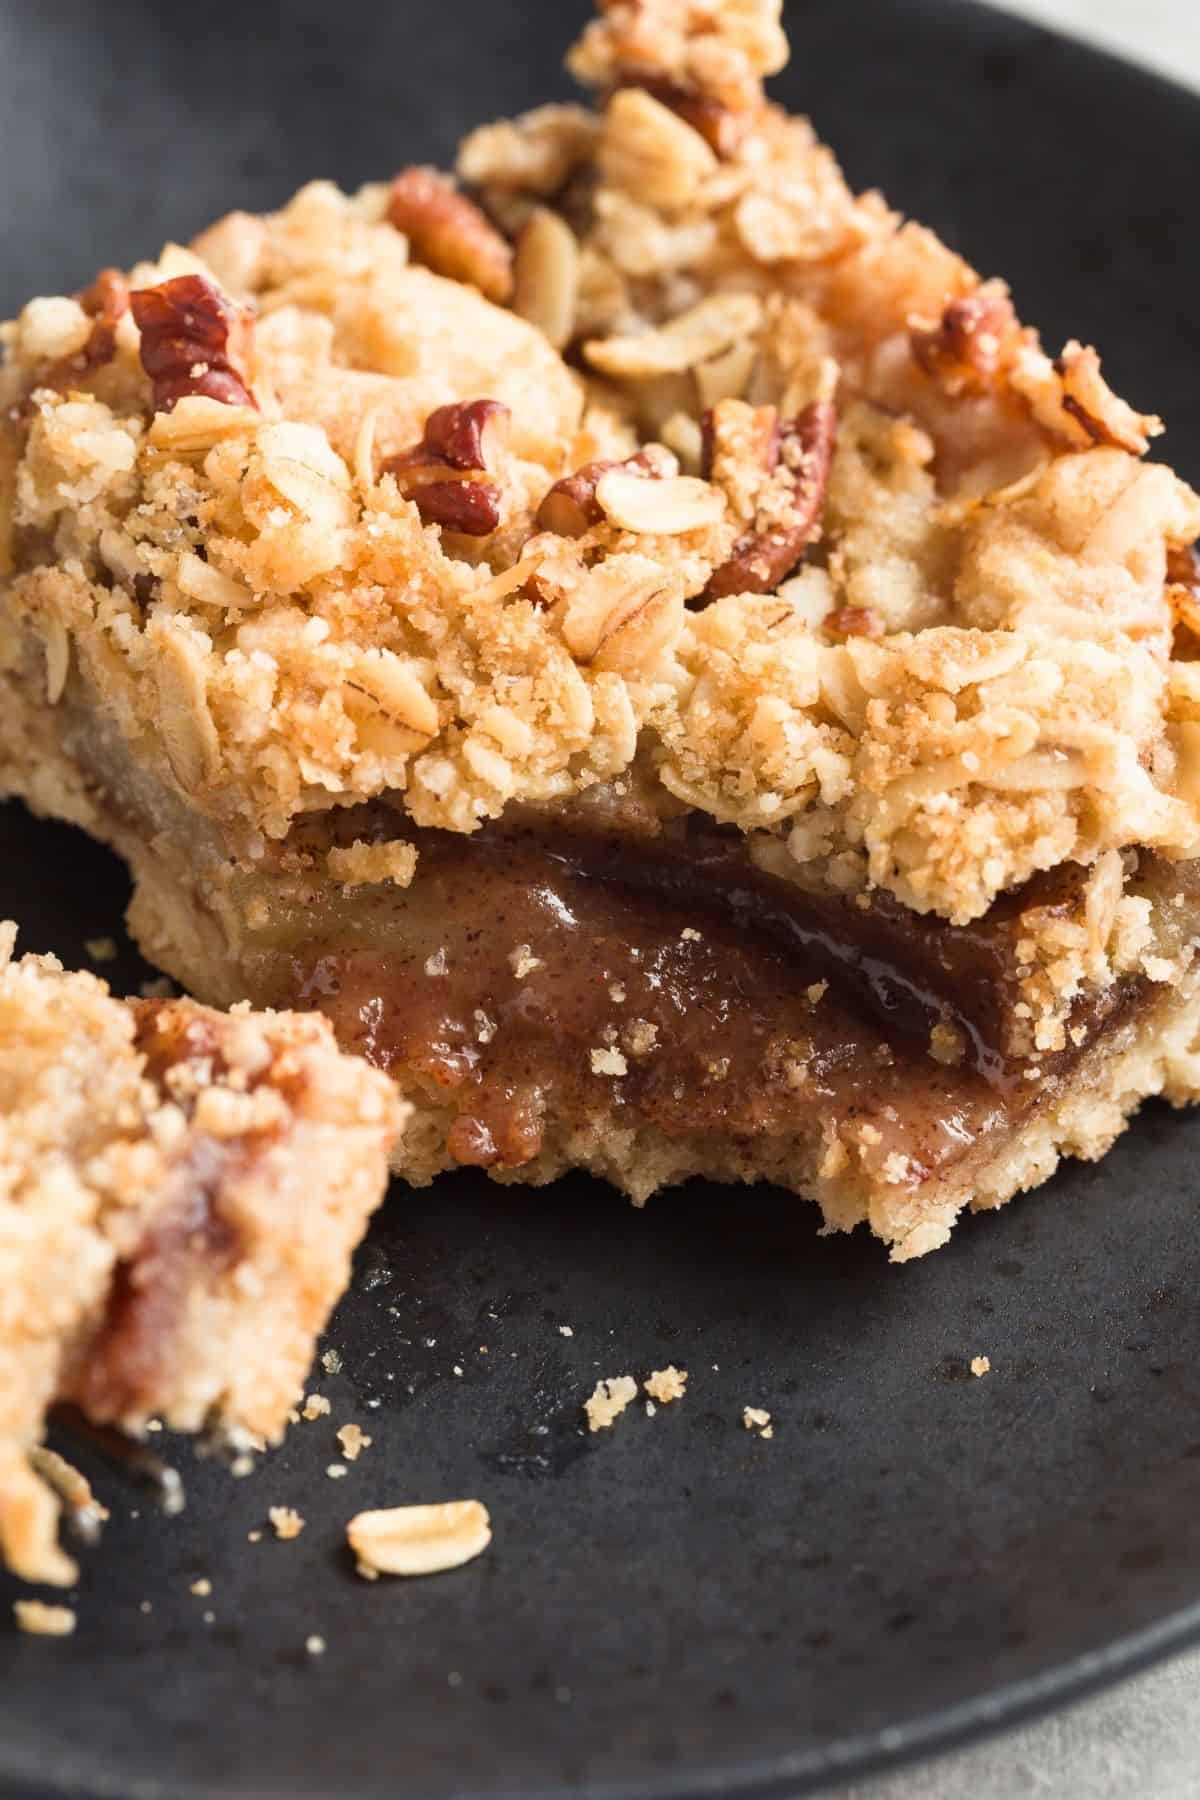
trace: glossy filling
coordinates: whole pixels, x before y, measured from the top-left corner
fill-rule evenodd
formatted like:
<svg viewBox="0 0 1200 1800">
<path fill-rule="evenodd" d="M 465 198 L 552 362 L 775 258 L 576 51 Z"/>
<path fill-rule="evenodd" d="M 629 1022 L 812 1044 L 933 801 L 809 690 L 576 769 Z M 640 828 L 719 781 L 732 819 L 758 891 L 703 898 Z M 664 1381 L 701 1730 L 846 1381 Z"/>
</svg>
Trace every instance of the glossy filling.
<svg viewBox="0 0 1200 1800">
<path fill-rule="evenodd" d="M 750 867 L 739 841 L 710 830 L 706 838 L 660 842 L 491 828 L 471 837 L 418 832 L 419 864 L 413 887 L 366 890 L 327 931 L 313 918 L 287 961 L 286 1001 L 326 1011 L 342 1042 L 448 1108 L 447 1152 L 452 1161 L 491 1168 L 518 1167 L 537 1157 L 548 1123 L 656 1129 L 671 1138 L 710 1134 L 735 1144 L 772 1136 L 827 1152 L 834 1132 L 853 1139 L 865 1173 L 885 1181 L 915 1183 L 946 1169 L 982 1140 L 1010 1129 L 1060 1087 L 1081 1048 L 1029 1063 L 1010 1054 L 1015 940 L 1023 907 L 1071 903 L 1083 872 L 1066 872 L 995 908 L 987 921 L 959 932 L 875 897 L 869 912 L 838 896 L 815 896 Z M 1132 1010 L 1143 984 L 1126 979 L 1078 1005 L 1089 1048 Z M 967 1053 L 954 1068 L 929 1056 L 930 1028 L 940 1020 L 960 1025 Z"/>
</svg>

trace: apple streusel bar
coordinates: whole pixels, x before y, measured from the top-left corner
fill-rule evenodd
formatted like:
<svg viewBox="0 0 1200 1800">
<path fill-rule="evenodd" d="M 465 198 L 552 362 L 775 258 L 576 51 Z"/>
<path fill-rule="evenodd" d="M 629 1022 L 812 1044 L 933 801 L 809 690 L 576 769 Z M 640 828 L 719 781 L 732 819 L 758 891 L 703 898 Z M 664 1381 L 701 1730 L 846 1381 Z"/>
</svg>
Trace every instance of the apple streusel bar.
<svg viewBox="0 0 1200 1800">
<path fill-rule="evenodd" d="M 396 1166 L 415 1182 L 458 1163 L 537 1182 L 582 1166 L 642 1197 L 691 1173 L 774 1180 L 818 1200 L 833 1228 L 867 1219 L 900 1259 L 937 1246 L 964 1205 L 992 1206 L 1050 1174 L 1061 1154 L 1100 1155 L 1145 1094 L 1195 1098 L 1200 828 L 1200 499 L 1164 465 L 1143 460 L 1160 425 L 1113 394 L 1090 347 L 1047 354 L 1006 293 L 873 192 L 855 196 L 811 128 L 764 97 L 786 54 L 777 0 L 610 0 L 570 56 L 598 106 L 546 106 L 468 137 L 454 179 L 420 166 L 349 196 L 317 181 L 269 218 L 230 214 L 195 241 L 72 297 L 33 300 L 7 329 L 0 445 L 0 785 L 114 844 L 134 870 L 131 924 L 146 954 L 206 999 L 321 1008 L 415 1105 Z"/>
</svg>

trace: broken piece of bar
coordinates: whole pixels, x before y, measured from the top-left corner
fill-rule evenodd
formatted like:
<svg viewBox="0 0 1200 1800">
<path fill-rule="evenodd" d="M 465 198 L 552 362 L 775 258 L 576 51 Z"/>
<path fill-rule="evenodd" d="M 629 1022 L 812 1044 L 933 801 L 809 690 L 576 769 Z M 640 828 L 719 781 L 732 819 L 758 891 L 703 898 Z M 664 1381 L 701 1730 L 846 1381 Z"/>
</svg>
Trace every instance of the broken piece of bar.
<svg viewBox="0 0 1200 1800">
<path fill-rule="evenodd" d="M 552 106 L 476 131 L 461 147 L 458 180 L 418 167 L 349 197 L 316 182 L 270 218 L 231 214 L 195 242 L 72 297 L 34 300 L 7 330 L 0 443 L 0 786 L 115 845 L 136 877 L 130 923 L 147 955 L 205 999 L 320 1008 L 415 1104 L 396 1164 L 414 1182 L 457 1163 L 532 1182 L 586 1167 L 641 1198 L 688 1174 L 771 1180 L 818 1200 L 830 1228 L 867 1220 L 901 1260 L 941 1244 L 963 1206 L 990 1207 L 1050 1175 L 1061 1155 L 1100 1156 L 1144 1095 L 1199 1095 L 1200 769 L 1200 499 L 1165 466 L 1142 460 L 1160 424 L 1119 400 L 1080 343 L 1051 359 L 993 282 L 871 193 L 855 197 L 809 126 L 766 100 L 761 82 L 786 60 L 778 0 L 610 0 L 571 56 L 600 107 Z"/>
<path fill-rule="evenodd" d="M 303 1385 L 317 1338 L 349 1277 L 350 1256 L 386 1186 L 388 1150 L 405 1112 L 385 1078 L 337 1049 L 326 1021 L 314 1015 L 215 1012 L 187 1000 L 119 1002 L 92 974 L 66 973 L 53 957 L 11 958 L 16 927 L 0 924 L 0 1269 L 0 1554 L 25 1579 L 69 1585 L 77 1570 L 56 1539 L 59 1501 L 28 1460 L 52 1402 L 69 1400 L 92 1421 L 139 1433 L 152 1417 L 189 1432 L 213 1424 L 277 1441 Z"/>
</svg>

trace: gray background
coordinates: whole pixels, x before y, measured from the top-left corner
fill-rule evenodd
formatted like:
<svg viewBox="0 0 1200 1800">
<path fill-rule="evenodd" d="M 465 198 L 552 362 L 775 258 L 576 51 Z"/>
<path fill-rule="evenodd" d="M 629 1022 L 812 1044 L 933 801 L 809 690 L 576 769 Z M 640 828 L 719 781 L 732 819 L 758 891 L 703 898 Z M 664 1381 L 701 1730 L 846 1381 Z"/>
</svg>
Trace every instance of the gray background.
<svg viewBox="0 0 1200 1800">
<path fill-rule="evenodd" d="M 1193 1800 L 1200 1792 L 1200 1655 L 1200 1651 L 1180 1658 L 1098 1698 L 1025 1729 L 880 1780 L 855 1784 L 841 1791 L 841 1800 L 1019 1800 L 1023 1796 L 1052 1796 L 1060 1800 Z M 1096 42 L 1200 89 L 1200 0 L 1006 0 L 1007 9 Z"/>
</svg>

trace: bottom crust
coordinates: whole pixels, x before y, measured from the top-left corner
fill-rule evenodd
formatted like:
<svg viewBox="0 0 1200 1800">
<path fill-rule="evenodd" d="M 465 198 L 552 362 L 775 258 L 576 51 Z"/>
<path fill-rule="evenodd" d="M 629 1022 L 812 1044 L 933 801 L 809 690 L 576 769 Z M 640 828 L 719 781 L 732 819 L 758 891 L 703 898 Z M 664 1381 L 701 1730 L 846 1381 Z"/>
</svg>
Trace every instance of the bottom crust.
<svg viewBox="0 0 1200 1800">
<path fill-rule="evenodd" d="M 792 1135 L 737 1144 L 711 1134 L 677 1138 L 645 1125 L 633 1130 L 614 1117 L 596 1117 L 585 1127 L 551 1126 L 538 1157 L 516 1169 L 491 1171 L 496 1181 L 542 1184 L 578 1168 L 618 1186 L 639 1206 L 656 1191 L 696 1176 L 728 1183 L 768 1182 L 821 1206 L 825 1232 L 848 1231 L 865 1222 L 889 1245 L 891 1260 L 901 1263 L 944 1245 L 960 1212 L 990 1210 L 1048 1180 L 1064 1157 L 1096 1162 L 1106 1154 L 1146 1098 L 1161 1096 L 1178 1108 L 1200 1099 L 1200 975 L 1122 1027 L 1081 1061 L 1070 1083 L 1001 1142 L 980 1144 L 945 1176 L 914 1188 L 869 1183 L 860 1171 L 823 1176 L 810 1139 Z M 452 1165 L 443 1148 L 455 1113 L 411 1087 L 406 1091 L 415 1111 L 393 1159 L 396 1173 L 421 1186 Z"/>
</svg>

